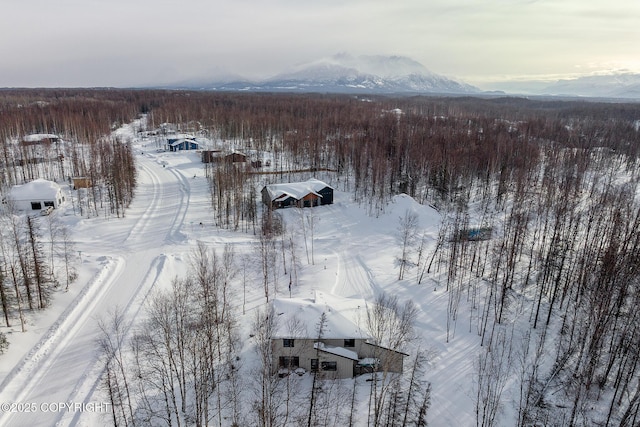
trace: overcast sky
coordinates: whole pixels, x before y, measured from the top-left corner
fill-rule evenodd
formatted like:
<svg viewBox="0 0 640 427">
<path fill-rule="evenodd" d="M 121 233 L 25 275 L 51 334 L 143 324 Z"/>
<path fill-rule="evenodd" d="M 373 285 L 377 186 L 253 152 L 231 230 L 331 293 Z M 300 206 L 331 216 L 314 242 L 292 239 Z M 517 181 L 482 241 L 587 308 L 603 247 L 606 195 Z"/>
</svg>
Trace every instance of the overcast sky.
<svg viewBox="0 0 640 427">
<path fill-rule="evenodd" d="M 484 87 L 491 81 L 518 79 L 558 78 L 623 69 L 640 72 L 640 0 L 632 0 L 227 0 L 3 0 L 0 15 L 0 87 L 69 86 L 121 86 L 153 84 L 230 73 L 251 77 L 267 77 L 299 64 L 340 53 L 398 55 L 409 56 L 434 72 Z"/>
</svg>

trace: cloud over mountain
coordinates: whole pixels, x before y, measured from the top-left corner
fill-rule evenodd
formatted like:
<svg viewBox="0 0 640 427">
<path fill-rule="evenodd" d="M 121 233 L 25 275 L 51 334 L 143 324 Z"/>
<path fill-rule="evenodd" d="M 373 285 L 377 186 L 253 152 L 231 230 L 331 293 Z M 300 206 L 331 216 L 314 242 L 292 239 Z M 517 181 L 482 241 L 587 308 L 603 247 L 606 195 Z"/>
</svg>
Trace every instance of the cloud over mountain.
<svg viewBox="0 0 640 427">
<path fill-rule="evenodd" d="M 478 88 L 432 72 L 421 64 L 409 58 L 401 56 L 366 55 L 358 56 L 342 53 L 327 58 L 299 65 L 270 78 L 259 81 L 250 81 L 243 79 L 199 83 L 191 82 L 187 88 L 209 90 L 281 91 L 294 92 L 364 93 L 430 93 L 453 94 L 471 94 L 481 92 Z"/>
</svg>

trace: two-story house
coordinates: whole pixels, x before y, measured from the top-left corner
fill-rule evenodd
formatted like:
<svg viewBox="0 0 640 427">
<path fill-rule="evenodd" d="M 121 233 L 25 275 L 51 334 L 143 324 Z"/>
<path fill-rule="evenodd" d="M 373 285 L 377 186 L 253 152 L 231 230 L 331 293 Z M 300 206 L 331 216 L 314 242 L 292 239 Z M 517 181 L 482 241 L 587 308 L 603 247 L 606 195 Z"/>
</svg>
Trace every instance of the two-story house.
<svg viewBox="0 0 640 427">
<path fill-rule="evenodd" d="M 402 373 L 403 359 L 408 354 L 375 344 L 366 329 L 367 303 L 362 299 L 344 298 L 320 292 L 316 292 L 314 297 L 309 299 L 295 298 L 280 298 L 273 301 L 273 311 L 277 319 L 277 329 L 271 340 L 273 355 L 273 368 L 283 376 L 295 370 L 319 373 L 328 378 L 349 378 L 367 372 L 382 371 Z"/>
</svg>

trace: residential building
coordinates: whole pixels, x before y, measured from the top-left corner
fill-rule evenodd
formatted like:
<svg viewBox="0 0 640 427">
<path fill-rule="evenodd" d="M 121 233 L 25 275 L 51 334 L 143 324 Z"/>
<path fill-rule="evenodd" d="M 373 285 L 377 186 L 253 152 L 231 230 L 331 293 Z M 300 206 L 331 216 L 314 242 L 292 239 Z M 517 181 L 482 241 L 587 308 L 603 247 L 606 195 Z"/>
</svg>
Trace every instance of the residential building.
<svg viewBox="0 0 640 427">
<path fill-rule="evenodd" d="M 315 179 L 310 179 L 303 182 L 272 184 L 265 186 L 261 191 L 263 203 L 273 209 L 289 207 L 310 207 L 331 204 L 333 203 L 333 195 L 334 189 L 322 181 Z"/>
<path fill-rule="evenodd" d="M 365 328 L 367 312 L 367 303 L 362 299 L 352 299 L 316 292 L 313 299 L 289 298 L 278 298 L 273 301 L 273 312 L 277 319 L 277 331 L 271 338 L 273 357 L 273 369 L 282 376 L 294 372 L 310 372 L 322 375 L 325 378 L 349 378 L 365 373 L 385 370 L 389 372 L 401 373 L 403 368 L 403 358 L 408 354 L 376 344 Z"/>
</svg>

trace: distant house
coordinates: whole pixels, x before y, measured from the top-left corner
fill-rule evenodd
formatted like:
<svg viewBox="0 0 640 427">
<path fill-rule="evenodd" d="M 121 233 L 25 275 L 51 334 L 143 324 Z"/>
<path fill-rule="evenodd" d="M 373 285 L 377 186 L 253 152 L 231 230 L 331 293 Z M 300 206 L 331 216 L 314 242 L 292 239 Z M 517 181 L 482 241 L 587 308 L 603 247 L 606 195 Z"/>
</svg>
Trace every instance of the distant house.
<svg viewBox="0 0 640 427">
<path fill-rule="evenodd" d="M 243 153 L 239 152 L 232 152 L 224 156 L 224 161 L 232 163 L 243 163 L 247 162 L 247 155 Z"/>
<path fill-rule="evenodd" d="M 202 152 L 202 163 L 220 163 L 224 162 L 233 163 L 243 163 L 247 162 L 247 155 L 243 153 L 239 152 L 224 152 L 220 150 L 206 150 Z"/>
<path fill-rule="evenodd" d="M 199 149 L 199 143 L 194 140 L 188 139 L 179 139 L 172 142 L 168 144 L 169 150 L 172 152 L 180 151 L 197 150 Z"/>
<path fill-rule="evenodd" d="M 333 203 L 333 188 L 321 181 L 316 179 L 312 179 L 303 182 L 276 184 L 266 185 L 261 191 L 263 203 L 273 209 L 276 209 L 295 206 L 300 207 L 308 207 L 331 204 Z"/>
<path fill-rule="evenodd" d="M 24 146 L 41 145 L 49 145 L 53 143 L 56 143 L 60 141 L 60 137 L 54 134 L 32 134 L 24 136 L 20 142 L 20 145 Z"/>
<path fill-rule="evenodd" d="M 65 200 L 62 188 L 55 182 L 42 179 L 38 179 L 22 185 L 16 185 L 12 187 L 9 193 L 8 198 L 18 210 L 26 211 L 41 210 L 49 207 L 58 208 Z"/>
<path fill-rule="evenodd" d="M 402 373 L 403 367 L 403 359 L 407 354 L 374 344 L 370 336 L 360 325 L 365 323 L 367 313 L 366 302 L 362 299 L 352 299 L 316 292 L 314 299 L 284 298 L 273 300 L 273 312 L 277 319 L 277 328 L 271 339 L 271 344 L 273 353 L 272 368 L 282 376 L 298 371 L 318 373 L 327 378 L 350 378 L 361 374 L 384 370 L 388 372 Z M 325 317 L 322 333 L 319 333 L 318 327 L 323 313 Z"/>
</svg>

